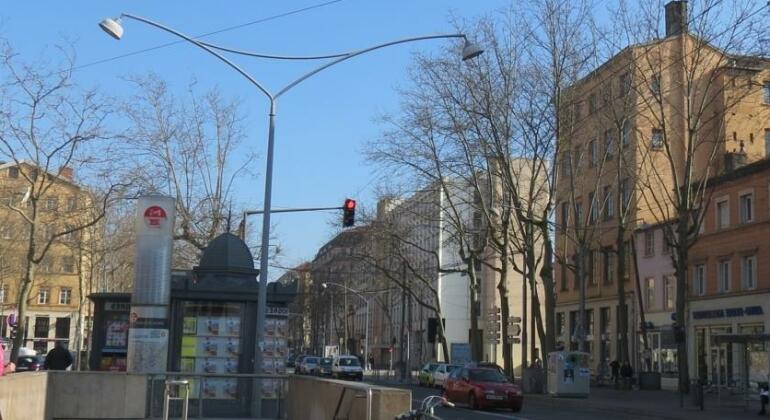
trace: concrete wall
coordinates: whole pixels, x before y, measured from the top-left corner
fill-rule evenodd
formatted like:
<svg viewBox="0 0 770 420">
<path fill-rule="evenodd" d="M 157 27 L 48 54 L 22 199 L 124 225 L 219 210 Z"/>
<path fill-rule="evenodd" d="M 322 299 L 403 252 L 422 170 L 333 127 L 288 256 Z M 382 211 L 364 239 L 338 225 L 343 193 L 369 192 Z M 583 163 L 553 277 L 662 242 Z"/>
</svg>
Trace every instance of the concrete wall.
<svg viewBox="0 0 770 420">
<path fill-rule="evenodd" d="M 9 375 L 0 378 L 0 411 L 4 420 L 22 419 L 27 420 L 73 419 L 144 419 L 147 407 L 147 376 L 105 372 L 50 372 L 22 373 Z"/>
<path fill-rule="evenodd" d="M 287 398 L 288 414 L 288 419 L 323 420 L 334 418 L 334 414 L 341 397 L 345 394 L 339 414 L 345 418 L 366 420 L 367 404 L 367 392 L 371 389 L 372 396 L 371 400 L 372 412 L 371 420 L 392 420 L 395 416 L 411 409 L 411 392 L 406 390 L 373 386 L 367 384 L 309 377 L 291 376 L 289 380 L 289 394 Z"/>
</svg>

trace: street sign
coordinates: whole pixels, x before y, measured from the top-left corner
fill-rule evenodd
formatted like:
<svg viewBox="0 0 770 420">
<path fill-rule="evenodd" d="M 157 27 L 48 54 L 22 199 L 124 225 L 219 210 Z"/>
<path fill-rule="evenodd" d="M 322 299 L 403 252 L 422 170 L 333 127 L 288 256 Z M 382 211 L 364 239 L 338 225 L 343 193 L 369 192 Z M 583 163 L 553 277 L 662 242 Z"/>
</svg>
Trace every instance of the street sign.
<svg viewBox="0 0 770 420">
<path fill-rule="evenodd" d="M 519 344 L 521 343 L 521 339 L 518 337 L 510 337 L 510 335 L 506 341 L 510 344 Z"/>
<path fill-rule="evenodd" d="M 514 324 L 509 327 L 509 331 L 508 332 L 510 336 L 519 336 L 521 333 L 521 328 L 520 324 Z"/>
<path fill-rule="evenodd" d="M 487 319 L 490 321 L 500 321 L 501 319 L 500 315 L 498 314 L 488 314 Z"/>
<path fill-rule="evenodd" d="M 508 322 L 511 323 L 521 323 L 522 319 L 521 317 L 515 316 L 510 316 Z"/>
</svg>

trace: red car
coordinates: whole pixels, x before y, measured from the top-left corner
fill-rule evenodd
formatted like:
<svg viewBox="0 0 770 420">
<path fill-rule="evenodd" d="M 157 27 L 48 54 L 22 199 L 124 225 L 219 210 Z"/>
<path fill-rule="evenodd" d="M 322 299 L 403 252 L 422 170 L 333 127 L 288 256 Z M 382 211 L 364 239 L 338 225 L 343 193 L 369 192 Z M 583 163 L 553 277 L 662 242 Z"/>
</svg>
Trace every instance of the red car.
<svg viewBox="0 0 770 420">
<path fill-rule="evenodd" d="M 468 405 L 473 409 L 496 408 L 509 408 L 516 412 L 522 410 L 523 398 L 520 387 L 514 384 L 505 376 L 497 370 L 486 368 L 464 367 L 466 368 L 455 369 L 445 382 L 444 395 L 448 400 L 454 403 L 463 403 Z"/>
</svg>

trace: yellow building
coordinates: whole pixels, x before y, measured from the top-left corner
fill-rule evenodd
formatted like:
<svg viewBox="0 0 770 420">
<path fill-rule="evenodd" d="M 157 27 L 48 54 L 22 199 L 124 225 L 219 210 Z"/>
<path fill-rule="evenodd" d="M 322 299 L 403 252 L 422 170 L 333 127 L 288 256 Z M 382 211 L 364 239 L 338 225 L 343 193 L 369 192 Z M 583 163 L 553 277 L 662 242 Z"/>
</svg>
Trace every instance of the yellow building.
<svg viewBox="0 0 770 420">
<path fill-rule="evenodd" d="M 87 292 L 86 275 L 88 258 L 83 246 L 93 233 L 83 230 L 74 233 L 64 234 L 67 230 L 83 225 L 92 204 L 91 196 L 74 182 L 72 169 L 62 168 L 56 173 L 49 171 L 45 180 L 34 183 L 45 188 L 38 194 L 31 192 L 31 180 L 38 180 L 43 172 L 30 162 L 23 161 L 18 164 L 14 162 L 0 164 L 0 322 L 0 336 L 9 337 L 6 319 L 11 315 L 18 317 L 19 291 L 27 265 L 31 224 L 28 220 L 30 216 L 33 196 L 37 201 L 38 219 L 34 224 L 35 234 L 36 257 L 42 256 L 42 251 L 50 241 L 50 246 L 37 267 L 27 303 L 26 318 L 18 321 L 26 323 L 25 346 L 44 353 L 52 347 L 55 340 L 64 340 L 72 351 L 78 347 L 74 341 L 81 335 L 76 330 L 81 289 Z M 87 304 L 82 308 L 83 314 L 87 313 Z"/>
<path fill-rule="evenodd" d="M 749 161 L 763 159 L 770 150 L 770 110 L 770 62 L 761 58 L 729 55 L 688 33 L 686 2 L 672 1 L 666 5 L 666 37 L 627 47 L 568 89 L 563 96 L 565 127 L 560 138 L 559 173 L 556 189 L 556 237 L 557 339 L 567 347 L 576 348 L 575 332 L 579 318 L 580 281 L 576 281 L 574 264 L 579 242 L 587 244 L 585 338 L 596 369 L 604 362 L 618 358 L 618 281 L 624 281 L 627 310 L 630 361 L 638 360 L 639 346 L 638 323 L 639 315 L 632 257 L 627 260 L 627 274 L 620 280 L 615 271 L 619 220 L 617 215 L 626 208 L 624 240 L 628 246 L 636 226 L 664 221 L 674 217 L 672 190 L 684 184 L 685 159 L 691 154 L 694 159 L 693 182 L 718 174 L 731 166 L 736 155 L 743 149 Z M 671 328 L 669 324 L 653 328 Z"/>
</svg>

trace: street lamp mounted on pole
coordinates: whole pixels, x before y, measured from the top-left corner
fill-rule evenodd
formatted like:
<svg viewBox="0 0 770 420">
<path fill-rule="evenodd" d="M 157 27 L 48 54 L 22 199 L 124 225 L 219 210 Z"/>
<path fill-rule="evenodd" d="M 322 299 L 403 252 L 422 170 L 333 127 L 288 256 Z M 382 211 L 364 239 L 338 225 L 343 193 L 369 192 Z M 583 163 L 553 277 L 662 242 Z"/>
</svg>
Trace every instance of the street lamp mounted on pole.
<svg viewBox="0 0 770 420">
<path fill-rule="evenodd" d="M 480 47 L 469 41 L 466 35 L 461 33 L 420 36 L 387 42 L 362 49 L 337 54 L 310 56 L 283 56 L 255 53 L 222 47 L 202 41 L 159 23 L 140 16 L 124 13 L 116 18 L 107 18 L 99 23 L 100 28 L 116 40 L 120 40 L 124 33 L 121 19 L 129 19 L 144 23 L 171 34 L 188 42 L 204 50 L 229 66 L 245 78 L 265 95 L 269 101 L 269 122 L 266 161 L 262 232 L 260 258 L 258 305 L 256 337 L 255 371 L 262 371 L 262 352 L 264 341 L 264 330 L 266 314 L 266 293 L 268 277 L 268 253 L 272 191 L 273 157 L 275 130 L 276 102 L 279 97 L 308 78 L 336 64 L 366 53 L 390 46 L 425 40 L 460 38 L 464 40 L 461 56 L 463 61 L 479 56 L 483 51 Z M 223 55 L 219 51 L 259 58 L 291 60 L 331 60 L 295 79 L 274 93 L 265 88 L 262 84 L 242 68 Z"/>
</svg>

